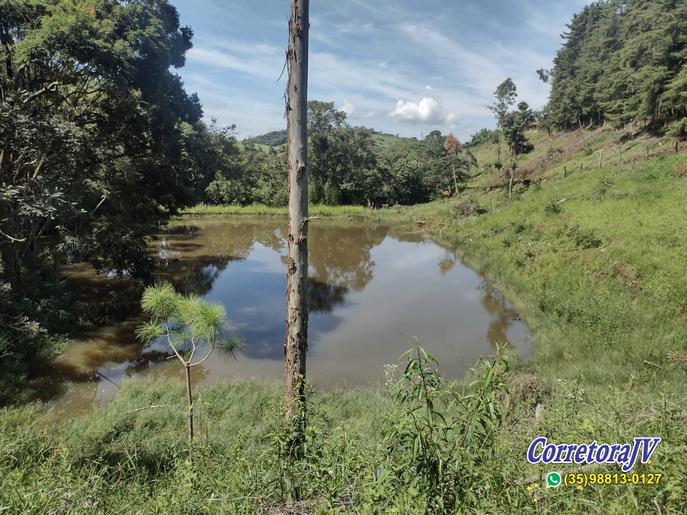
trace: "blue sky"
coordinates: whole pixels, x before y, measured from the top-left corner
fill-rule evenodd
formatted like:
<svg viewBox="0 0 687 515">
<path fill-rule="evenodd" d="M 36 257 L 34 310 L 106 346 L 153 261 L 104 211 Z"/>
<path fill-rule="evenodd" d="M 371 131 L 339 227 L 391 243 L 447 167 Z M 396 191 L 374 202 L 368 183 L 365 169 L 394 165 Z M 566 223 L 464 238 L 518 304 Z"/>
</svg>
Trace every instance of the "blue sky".
<svg viewBox="0 0 687 515">
<path fill-rule="evenodd" d="M 578 0 L 311 0 L 309 99 L 332 101 L 349 115 L 349 122 L 394 134 L 419 137 L 436 128 L 465 140 L 480 127 L 494 127 L 493 117 L 488 108 L 496 85 L 510 76 L 518 86 L 519 98 L 537 109 L 546 102 L 549 88 L 538 80 L 536 69 L 550 67 L 566 22 L 588 2 Z M 207 119 L 216 118 L 221 125 L 237 124 L 240 138 L 284 128 L 283 103 L 285 77 L 278 81 L 284 62 L 289 8 L 289 0 L 173 0 L 179 11 L 182 24 L 191 26 L 194 31 L 194 47 L 188 53 L 186 66 L 179 71 L 189 92 L 198 92 Z"/>
</svg>

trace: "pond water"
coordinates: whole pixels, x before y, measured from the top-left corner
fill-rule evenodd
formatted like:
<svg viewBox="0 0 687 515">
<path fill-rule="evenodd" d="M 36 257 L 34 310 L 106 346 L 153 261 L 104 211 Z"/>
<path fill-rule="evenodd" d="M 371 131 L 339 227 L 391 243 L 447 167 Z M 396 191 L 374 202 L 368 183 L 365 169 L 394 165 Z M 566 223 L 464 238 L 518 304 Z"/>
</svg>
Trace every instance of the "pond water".
<svg viewBox="0 0 687 515">
<path fill-rule="evenodd" d="M 416 337 L 439 362 L 441 371 L 448 377 L 460 378 L 479 356 L 493 351 L 497 343 L 508 343 L 524 356 L 530 352 L 531 339 L 527 328 L 508 302 L 478 274 L 458 261 L 454 253 L 412 230 L 371 223 L 322 219 L 311 222 L 309 245 L 310 258 L 308 379 L 317 387 L 331 387 L 383 383 L 385 364 L 395 363 Z M 224 304 L 230 323 L 228 333 L 240 338 L 244 343 L 234 358 L 216 352 L 211 359 L 193 370 L 195 382 L 241 379 L 281 381 L 283 372 L 283 344 L 285 332 L 285 219 L 270 217 L 191 217 L 174 221 L 152 242 L 160 263 L 157 273 L 159 280 L 172 280 L 178 289 Z M 141 345 L 132 334 L 141 319 L 134 315 L 121 323 L 101 328 L 71 342 L 60 357 L 49 366 L 56 409 L 71 412 L 110 398 L 124 379 L 135 376 L 182 377 L 183 371 L 163 343 Z M 91 287 L 97 305 L 99 288 L 112 279 L 76 265 L 66 272 L 71 281 Z"/>
</svg>

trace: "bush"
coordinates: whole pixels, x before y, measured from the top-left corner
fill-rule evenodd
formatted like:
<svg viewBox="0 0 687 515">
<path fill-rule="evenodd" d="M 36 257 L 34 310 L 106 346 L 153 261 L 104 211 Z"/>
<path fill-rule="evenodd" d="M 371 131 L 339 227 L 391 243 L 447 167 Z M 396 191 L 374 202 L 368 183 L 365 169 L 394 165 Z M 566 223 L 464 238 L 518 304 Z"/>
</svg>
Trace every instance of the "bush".
<svg viewBox="0 0 687 515">
<path fill-rule="evenodd" d="M 562 209 L 560 205 L 556 200 L 550 199 L 545 205 L 544 209 L 545 213 L 550 214 L 557 214 L 561 213 Z"/>
<path fill-rule="evenodd" d="M 437 362 L 418 344 L 402 356 L 405 361 L 404 371 L 392 390 L 395 404 L 382 430 L 386 460 L 376 479 L 389 490 L 388 494 L 397 497 L 403 492 L 416 491 L 419 498 L 425 499 L 427 512 L 452 512 L 456 509 L 476 504 L 498 480 L 490 475 L 499 473 L 494 468 L 484 465 L 493 457 L 495 436 L 502 419 L 499 398 L 506 388 L 503 379 L 508 367 L 505 360 L 497 353 L 494 357 L 482 360 L 473 370 L 475 378 L 463 392 L 459 392 L 438 373 Z"/>
<path fill-rule="evenodd" d="M 576 246 L 582 249 L 598 248 L 602 243 L 600 239 L 592 229 L 584 229 L 578 226 L 576 226 L 569 230 L 569 234 L 573 239 Z"/>
</svg>

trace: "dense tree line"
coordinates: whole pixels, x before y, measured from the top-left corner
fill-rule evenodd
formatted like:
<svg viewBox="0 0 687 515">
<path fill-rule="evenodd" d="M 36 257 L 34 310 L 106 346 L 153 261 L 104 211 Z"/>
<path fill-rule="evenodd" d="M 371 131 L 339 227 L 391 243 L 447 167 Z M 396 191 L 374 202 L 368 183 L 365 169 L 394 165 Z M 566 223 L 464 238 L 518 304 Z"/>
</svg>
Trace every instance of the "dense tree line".
<svg viewBox="0 0 687 515">
<path fill-rule="evenodd" d="M 651 130 L 663 131 L 668 130 L 676 135 L 687 136 L 687 0 L 599 0 L 588 5 L 567 24 L 567 31 L 563 34 L 564 44 L 557 54 L 552 71 L 538 70 L 542 79 L 553 82 L 551 96 L 546 113 L 551 123 L 558 128 L 571 129 L 600 124 L 607 121 L 619 126 L 638 121 Z"/>
<path fill-rule="evenodd" d="M 312 203 L 335 205 L 363 205 L 373 207 L 388 205 L 421 203 L 443 196 L 453 195 L 460 188 L 474 162 L 473 154 L 451 135 L 444 135 L 434 130 L 423 139 L 389 137 L 366 128 L 349 126 L 345 112 L 336 109 L 333 102 L 309 101 L 308 107 L 309 154 L 310 158 L 310 199 Z M 263 203 L 274 207 L 287 204 L 284 147 L 256 143 L 263 141 L 277 141 L 274 136 L 280 133 L 269 133 L 262 137 L 253 137 L 238 143 L 231 138 L 230 164 L 217 172 L 213 181 L 206 190 L 206 202 L 222 204 L 240 204 Z"/>
</svg>

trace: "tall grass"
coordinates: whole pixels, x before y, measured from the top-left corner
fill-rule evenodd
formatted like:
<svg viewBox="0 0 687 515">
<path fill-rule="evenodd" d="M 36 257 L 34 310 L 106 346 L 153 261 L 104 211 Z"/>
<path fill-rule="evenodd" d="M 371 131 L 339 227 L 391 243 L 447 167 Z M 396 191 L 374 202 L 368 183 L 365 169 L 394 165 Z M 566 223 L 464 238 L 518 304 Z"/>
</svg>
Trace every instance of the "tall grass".
<svg viewBox="0 0 687 515">
<path fill-rule="evenodd" d="M 182 209 L 181 215 L 243 215 L 266 216 L 287 216 L 287 211 L 286 207 L 273 207 L 257 204 L 244 206 L 224 205 L 214 205 L 200 204 L 183 210 Z M 309 216 L 328 217 L 354 217 L 375 218 L 377 211 L 361 206 L 341 206 L 313 205 L 309 207 Z"/>
</svg>

